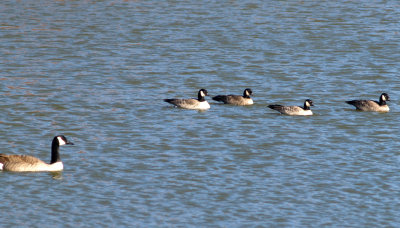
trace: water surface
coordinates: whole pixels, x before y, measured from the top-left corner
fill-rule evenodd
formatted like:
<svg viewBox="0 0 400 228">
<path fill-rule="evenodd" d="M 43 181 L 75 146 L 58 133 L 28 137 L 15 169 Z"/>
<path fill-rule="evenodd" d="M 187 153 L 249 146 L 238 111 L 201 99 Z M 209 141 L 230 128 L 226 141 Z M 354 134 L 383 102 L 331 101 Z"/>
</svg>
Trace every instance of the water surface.
<svg viewBox="0 0 400 228">
<path fill-rule="evenodd" d="M 0 51 L 0 93 L 2 97 L 0 117 L 1 153 L 34 155 L 48 162 L 51 140 L 54 135 L 63 134 L 76 145 L 60 148 L 65 170 L 60 174 L 0 172 L 3 193 L 0 217 L 3 225 L 9 227 L 34 226 L 54 227 L 133 226 L 138 227 L 181 226 L 212 226 L 319 227 L 323 226 L 348 227 L 396 227 L 400 225 L 399 212 L 399 111 L 399 4 L 395 1 L 340 1 L 336 2 L 290 1 L 199 2 L 195 1 L 71 1 L 3 1 L 0 5 Z M 247 108 L 218 104 L 207 97 L 212 108 L 205 112 L 177 109 L 163 102 L 164 98 L 195 97 L 199 88 L 206 88 L 211 96 L 221 94 L 241 94 L 247 86 L 253 89 L 255 104 Z M 387 92 L 392 99 L 389 113 L 359 113 L 343 101 L 351 99 L 378 99 L 381 92 Z M 283 116 L 267 108 L 267 104 L 301 105 L 307 97 L 314 101 L 314 116 L 304 117 Z"/>
</svg>

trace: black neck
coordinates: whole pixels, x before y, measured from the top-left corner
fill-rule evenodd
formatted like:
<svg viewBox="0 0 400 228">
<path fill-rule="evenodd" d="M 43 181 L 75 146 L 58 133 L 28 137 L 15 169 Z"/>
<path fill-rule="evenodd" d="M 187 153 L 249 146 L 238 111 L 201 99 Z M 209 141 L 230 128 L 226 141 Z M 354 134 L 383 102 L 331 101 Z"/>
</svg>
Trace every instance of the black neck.
<svg viewBox="0 0 400 228">
<path fill-rule="evenodd" d="M 305 102 L 304 104 L 304 108 L 302 109 L 306 110 L 310 110 L 310 106 L 307 106 Z"/>
<path fill-rule="evenodd" d="M 59 162 L 61 161 L 59 153 L 59 143 L 57 137 L 55 137 L 52 142 L 52 146 L 51 159 L 50 164 L 57 163 L 55 162 Z"/>
<path fill-rule="evenodd" d="M 198 101 L 202 102 L 205 101 L 205 97 L 200 95 L 202 94 L 199 92 L 198 97 Z"/>
<path fill-rule="evenodd" d="M 386 105 L 386 101 L 381 98 L 383 97 L 380 97 L 379 104 L 381 106 Z"/>
<path fill-rule="evenodd" d="M 246 92 L 247 92 L 246 89 L 243 93 L 243 97 L 246 98 L 250 98 L 249 94 L 248 96 Z"/>
</svg>

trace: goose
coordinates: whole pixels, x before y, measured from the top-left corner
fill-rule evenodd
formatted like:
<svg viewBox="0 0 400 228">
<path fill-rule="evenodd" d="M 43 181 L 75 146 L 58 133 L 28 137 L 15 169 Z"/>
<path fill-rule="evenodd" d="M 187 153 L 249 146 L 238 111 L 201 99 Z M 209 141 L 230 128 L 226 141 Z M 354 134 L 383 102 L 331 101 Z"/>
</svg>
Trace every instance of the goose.
<svg viewBox="0 0 400 228">
<path fill-rule="evenodd" d="M 59 150 L 59 146 L 64 145 L 74 145 L 73 143 L 68 141 L 66 137 L 62 135 L 59 135 L 54 137 L 52 144 L 51 159 L 50 164 L 46 163 L 39 159 L 35 157 L 28 155 L 10 155 L 0 154 L 0 170 L 8 171 L 21 172 L 30 172 L 51 171 L 63 171 L 63 164 L 60 159 Z"/>
<path fill-rule="evenodd" d="M 209 95 L 206 89 L 200 89 L 198 93 L 198 99 L 190 98 L 192 99 L 164 99 L 164 101 L 174 105 L 175 106 L 186 109 L 205 110 L 209 109 L 210 107 L 209 103 L 205 100 L 205 96 Z"/>
<path fill-rule="evenodd" d="M 253 100 L 250 97 L 251 94 L 252 96 L 252 91 L 250 88 L 246 88 L 243 93 L 243 96 L 237 95 L 219 95 L 212 98 L 212 99 L 216 101 L 223 102 L 224 104 L 241 105 L 251 105 L 253 104 Z"/>
<path fill-rule="evenodd" d="M 365 111 L 385 112 L 389 112 L 389 107 L 386 103 L 386 101 L 390 101 L 389 95 L 386 93 L 382 93 L 380 96 L 379 101 L 367 100 L 356 100 L 346 101 L 346 103 L 352 105 L 356 107 L 356 110 Z"/>
<path fill-rule="evenodd" d="M 310 99 L 306 99 L 303 107 L 297 106 L 291 106 L 273 105 L 269 105 L 268 107 L 277 111 L 281 113 L 281 114 L 292 115 L 313 115 L 312 110 L 311 112 L 310 106 L 314 106 L 312 100 Z"/>
</svg>

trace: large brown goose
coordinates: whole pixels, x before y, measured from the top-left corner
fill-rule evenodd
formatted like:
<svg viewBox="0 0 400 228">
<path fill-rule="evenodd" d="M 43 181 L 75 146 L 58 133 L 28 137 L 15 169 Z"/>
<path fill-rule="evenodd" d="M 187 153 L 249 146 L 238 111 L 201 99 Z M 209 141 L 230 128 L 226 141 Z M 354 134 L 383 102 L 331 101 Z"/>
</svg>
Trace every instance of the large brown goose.
<svg viewBox="0 0 400 228">
<path fill-rule="evenodd" d="M 192 99 L 164 99 L 164 101 L 174 105 L 181 108 L 189 109 L 202 110 L 206 110 L 210 108 L 210 107 L 209 103 L 205 100 L 205 96 L 209 95 L 206 89 L 200 89 L 198 93 L 198 99 L 190 98 Z"/>
<path fill-rule="evenodd" d="M 224 104 L 241 105 L 251 105 L 254 103 L 250 96 L 251 94 L 252 96 L 252 91 L 250 88 L 246 88 L 243 93 L 243 96 L 237 95 L 218 95 L 213 97 L 212 99 L 220 102 L 224 102 Z"/>
<path fill-rule="evenodd" d="M 386 105 L 386 101 L 390 101 L 389 95 L 386 93 L 382 93 L 380 96 L 379 103 L 378 101 L 368 100 L 355 100 L 347 101 L 345 102 L 356 107 L 356 110 L 365 111 L 385 112 L 389 112 L 389 108 L 387 104 Z"/>
<path fill-rule="evenodd" d="M 281 114 L 292 115 L 313 115 L 312 110 L 311 112 L 310 106 L 314 106 L 312 100 L 308 99 L 304 101 L 304 105 L 303 107 L 297 106 L 292 106 L 274 105 L 269 105 L 268 107 L 281 113 Z"/>
<path fill-rule="evenodd" d="M 10 155 L 0 154 L 0 170 L 8 171 L 21 172 L 30 172 L 51 171 L 59 171 L 63 170 L 63 164 L 60 158 L 59 151 L 59 146 L 64 145 L 73 145 L 73 143 L 68 141 L 66 137 L 62 135 L 54 136 L 52 143 L 51 160 L 49 164 L 44 162 L 38 158 L 28 155 Z"/>
</svg>

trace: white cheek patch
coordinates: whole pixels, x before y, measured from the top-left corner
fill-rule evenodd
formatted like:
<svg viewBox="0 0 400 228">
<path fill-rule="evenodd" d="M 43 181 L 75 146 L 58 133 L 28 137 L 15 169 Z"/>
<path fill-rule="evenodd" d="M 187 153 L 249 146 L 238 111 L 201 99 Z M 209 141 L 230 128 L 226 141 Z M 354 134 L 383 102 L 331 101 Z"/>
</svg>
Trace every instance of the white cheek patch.
<svg viewBox="0 0 400 228">
<path fill-rule="evenodd" d="M 381 99 L 384 101 L 386 101 L 386 97 L 383 95 L 382 94 Z"/>
<path fill-rule="evenodd" d="M 57 138 L 60 146 L 63 145 L 67 144 L 66 143 L 60 136 L 58 137 Z"/>
<path fill-rule="evenodd" d="M 309 107 L 310 107 L 310 104 L 307 100 L 306 102 L 306 106 Z"/>
<path fill-rule="evenodd" d="M 200 94 L 203 98 L 205 95 L 203 91 L 200 91 Z"/>
</svg>

